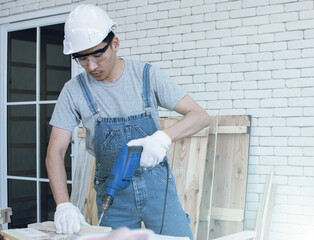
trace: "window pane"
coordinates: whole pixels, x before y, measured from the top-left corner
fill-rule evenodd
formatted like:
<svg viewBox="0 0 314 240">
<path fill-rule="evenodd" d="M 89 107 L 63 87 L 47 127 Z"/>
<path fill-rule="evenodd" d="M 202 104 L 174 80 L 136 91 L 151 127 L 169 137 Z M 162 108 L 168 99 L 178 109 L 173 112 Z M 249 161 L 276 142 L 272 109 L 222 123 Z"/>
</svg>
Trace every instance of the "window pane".
<svg viewBox="0 0 314 240">
<path fill-rule="evenodd" d="M 11 217 L 11 223 L 9 223 L 9 228 L 23 228 L 27 227 L 27 224 L 37 222 L 37 218 L 36 215 L 37 211 L 36 194 L 36 182 L 31 181 L 27 181 L 8 179 L 8 206 L 12 207 L 13 214 Z"/>
<path fill-rule="evenodd" d="M 68 55 L 63 55 L 63 44 L 64 28 L 64 24 L 60 24 L 40 28 L 41 29 L 41 82 L 40 87 L 41 85 L 40 100 L 56 100 L 65 82 L 69 80 L 71 76 L 71 57 Z"/>
<path fill-rule="evenodd" d="M 40 107 L 40 127 L 41 125 L 40 133 L 40 137 L 41 141 L 40 142 L 41 160 L 40 177 L 43 178 L 48 178 L 45 162 L 47 150 L 48 145 L 52 127 L 49 123 L 54 107 L 54 104 L 49 104 L 43 105 L 43 103 Z M 67 177 L 68 180 L 71 180 L 72 175 L 71 174 L 71 145 L 70 143 L 65 156 L 65 162 Z"/>
<path fill-rule="evenodd" d="M 8 102 L 17 101 L 32 101 L 36 99 L 36 93 L 35 95 L 36 85 L 36 28 L 12 32 L 8 33 Z"/>
<path fill-rule="evenodd" d="M 8 175 L 23 176 L 36 177 L 36 109 L 34 105 L 27 105 L 25 106 L 8 106 Z"/>
</svg>

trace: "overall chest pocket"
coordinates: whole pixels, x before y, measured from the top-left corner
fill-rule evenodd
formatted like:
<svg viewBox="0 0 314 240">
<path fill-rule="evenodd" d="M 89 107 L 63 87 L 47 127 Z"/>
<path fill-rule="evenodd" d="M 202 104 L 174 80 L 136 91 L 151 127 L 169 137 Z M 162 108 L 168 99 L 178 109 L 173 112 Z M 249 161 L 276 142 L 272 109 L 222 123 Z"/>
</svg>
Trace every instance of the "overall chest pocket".
<svg viewBox="0 0 314 240">
<path fill-rule="evenodd" d="M 109 152 L 118 152 L 121 148 L 122 146 L 126 144 L 131 140 L 145 137 L 152 134 L 156 131 L 156 129 L 153 125 L 148 128 L 144 128 L 138 125 L 133 125 L 131 126 L 126 126 L 120 129 L 113 129 L 106 131 L 103 132 L 103 138 L 101 142 L 102 142 L 100 147 L 102 151 Z"/>
<path fill-rule="evenodd" d="M 102 142 L 100 147 L 101 149 L 101 151 L 108 152 L 118 152 L 125 143 L 125 135 L 123 131 L 123 129 L 111 129 L 113 130 L 104 131 L 102 136 L 103 138 L 101 142 Z"/>
</svg>

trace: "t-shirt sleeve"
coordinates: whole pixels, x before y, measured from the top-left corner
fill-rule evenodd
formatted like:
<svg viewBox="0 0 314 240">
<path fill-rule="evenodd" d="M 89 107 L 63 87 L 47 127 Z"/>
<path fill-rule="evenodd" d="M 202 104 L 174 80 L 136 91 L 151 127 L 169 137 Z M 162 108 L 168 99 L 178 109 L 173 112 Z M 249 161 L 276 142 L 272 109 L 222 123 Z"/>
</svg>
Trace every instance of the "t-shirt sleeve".
<svg viewBox="0 0 314 240">
<path fill-rule="evenodd" d="M 67 85 L 65 85 L 61 92 L 59 96 L 56 104 L 50 121 L 50 125 L 66 130 L 71 131 L 80 123 L 80 115 L 77 109 L 76 109 L 74 101 L 67 87 Z"/>
<path fill-rule="evenodd" d="M 173 111 L 178 102 L 187 94 L 180 86 L 176 83 L 165 73 L 158 68 L 152 66 L 150 70 L 150 76 L 151 80 L 152 88 L 156 97 L 158 106 L 160 106 L 168 109 L 172 111 Z"/>
</svg>

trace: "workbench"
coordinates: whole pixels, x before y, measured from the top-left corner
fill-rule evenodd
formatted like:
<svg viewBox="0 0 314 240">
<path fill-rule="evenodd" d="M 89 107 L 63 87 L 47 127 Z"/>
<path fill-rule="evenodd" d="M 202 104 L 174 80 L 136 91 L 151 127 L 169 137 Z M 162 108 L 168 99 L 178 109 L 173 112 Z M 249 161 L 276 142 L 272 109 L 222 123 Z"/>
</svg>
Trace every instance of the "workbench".
<svg viewBox="0 0 314 240">
<path fill-rule="evenodd" d="M 46 221 L 48 222 L 28 224 L 28 228 L 4 230 L 0 232 L 9 240 L 49 240 L 74 240 L 83 235 L 94 233 L 104 233 L 113 231 L 111 227 L 93 226 L 81 226 L 81 231 L 76 234 L 57 234 L 54 222 Z"/>
<path fill-rule="evenodd" d="M 5 238 L 5 240 L 75 240 L 85 235 L 95 234 L 108 233 L 112 231 L 111 227 L 93 226 L 81 226 L 81 231 L 77 234 L 57 234 L 55 226 L 53 222 L 48 222 L 28 224 L 28 228 L 3 230 L 0 232 Z M 190 240 L 186 237 L 175 237 L 162 235 L 154 234 L 154 236 L 147 240 Z"/>
</svg>

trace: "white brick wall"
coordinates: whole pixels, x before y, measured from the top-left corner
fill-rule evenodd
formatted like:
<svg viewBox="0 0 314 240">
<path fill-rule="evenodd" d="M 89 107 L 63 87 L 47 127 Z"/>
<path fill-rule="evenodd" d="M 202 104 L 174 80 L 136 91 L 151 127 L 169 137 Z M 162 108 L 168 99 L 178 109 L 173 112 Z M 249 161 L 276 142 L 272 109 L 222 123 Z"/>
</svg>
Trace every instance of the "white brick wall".
<svg viewBox="0 0 314 240">
<path fill-rule="evenodd" d="M 261 200 L 267 175 L 271 169 L 275 170 L 275 178 L 278 183 L 278 189 L 271 228 L 271 240 L 312 239 L 314 220 L 314 6 L 313 0 L 184 0 L 178 1 L 156 0 L 102 0 L 88 1 L 70 0 L 66 1 L 54 0 L 20 0 L 16 1 L 0 0 L 0 18 L 40 9 L 80 2 L 96 3 L 104 8 L 119 23 L 118 32 L 121 43 L 120 56 L 147 61 L 161 68 L 188 92 L 212 115 L 240 115 L 245 114 L 252 115 L 251 141 L 248 173 L 248 187 L 245 228 L 250 229 L 254 228 L 256 213 Z M 161 109 L 161 116 L 177 116 L 162 109 Z"/>
</svg>

